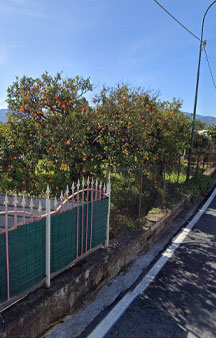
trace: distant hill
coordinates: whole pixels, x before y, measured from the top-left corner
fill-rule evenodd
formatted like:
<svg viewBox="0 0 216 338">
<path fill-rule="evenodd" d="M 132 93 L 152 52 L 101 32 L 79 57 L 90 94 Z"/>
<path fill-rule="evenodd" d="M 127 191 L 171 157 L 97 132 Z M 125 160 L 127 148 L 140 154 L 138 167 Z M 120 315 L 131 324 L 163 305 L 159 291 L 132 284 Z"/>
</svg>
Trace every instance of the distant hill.
<svg viewBox="0 0 216 338">
<path fill-rule="evenodd" d="M 7 122 L 7 119 L 6 112 L 8 112 L 8 109 L 0 109 L 0 122 L 4 122 L 3 123 Z"/>
<path fill-rule="evenodd" d="M 196 119 L 200 120 L 209 125 L 214 124 L 216 125 L 216 117 L 210 116 L 205 116 L 197 114 L 196 117 Z M 192 118 L 192 114 L 191 114 L 187 112 L 183 112 L 190 118 Z"/>
</svg>

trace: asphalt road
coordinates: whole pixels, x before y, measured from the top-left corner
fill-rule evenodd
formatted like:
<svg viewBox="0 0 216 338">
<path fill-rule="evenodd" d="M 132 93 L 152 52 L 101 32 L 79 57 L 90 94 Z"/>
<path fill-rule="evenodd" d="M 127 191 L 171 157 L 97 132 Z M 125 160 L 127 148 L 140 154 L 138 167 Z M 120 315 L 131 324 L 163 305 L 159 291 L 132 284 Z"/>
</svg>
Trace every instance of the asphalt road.
<svg viewBox="0 0 216 338">
<path fill-rule="evenodd" d="M 139 338 L 143 337 L 148 338 L 194 337 L 211 338 L 216 337 L 216 197 L 206 211 L 169 260 L 153 281 L 145 292 L 137 297 L 123 315 L 113 327 L 105 336 L 107 338 Z"/>
</svg>

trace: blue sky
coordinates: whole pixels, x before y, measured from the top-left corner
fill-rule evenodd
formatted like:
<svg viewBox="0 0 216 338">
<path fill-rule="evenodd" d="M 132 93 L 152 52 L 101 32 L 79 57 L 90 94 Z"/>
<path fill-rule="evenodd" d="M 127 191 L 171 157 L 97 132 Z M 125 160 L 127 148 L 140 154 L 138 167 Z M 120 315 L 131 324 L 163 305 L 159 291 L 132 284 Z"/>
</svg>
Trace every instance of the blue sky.
<svg viewBox="0 0 216 338">
<path fill-rule="evenodd" d="M 118 82 L 126 82 L 134 86 L 138 86 L 155 91 L 160 91 L 160 100 L 170 100 L 174 97 L 183 99 L 183 111 L 192 112 L 194 99 L 199 47 L 199 42 L 174 21 L 152 0 L 0 0 L 0 108 L 5 108 L 6 88 L 15 81 L 15 76 L 26 76 L 38 77 L 46 70 L 53 75 L 62 70 L 65 77 L 80 75 L 84 77 L 90 77 L 95 86 L 95 92 L 99 92 L 103 85 L 113 86 Z M 163 0 L 159 2 L 188 27 L 192 32 L 200 37 L 202 17 L 206 9 L 213 2 L 210 0 Z M 202 58 L 199 94 L 197 110 L 197 114 L 216 116 L 216 91 L 213 85 L 204 52 Z M 205 23 L 204 37 L 207 41 L 207 51 L 212 70 L 216 81 L 216 3 L 208 12 Z"/>
</svg>

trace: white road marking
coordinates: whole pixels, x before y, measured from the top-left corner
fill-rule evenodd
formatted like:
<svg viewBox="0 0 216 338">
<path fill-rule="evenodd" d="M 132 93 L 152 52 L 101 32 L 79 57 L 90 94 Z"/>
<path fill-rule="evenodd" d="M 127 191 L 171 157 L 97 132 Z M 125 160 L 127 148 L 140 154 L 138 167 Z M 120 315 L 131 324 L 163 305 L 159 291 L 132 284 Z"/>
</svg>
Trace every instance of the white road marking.
<svg viewBox="0 0 216 338">
<path fill-rule="evenodd" d="M 216 195 L 216 188 L 203 206 L 185 228 L 181 232 L 175 239 L 171 245 L 164 251 L 159 259 L 144 277 L 134 290 L 128 292 L 114 307 L 92 332 L 87 338 L 103 338 L 128 308 L 135 298 L 140 294 L 144 292 L 155 278 L 160 271 L 171 257 L 179 246 L 183 241 L 200 218 L 204 213 Z"/>
</svg>

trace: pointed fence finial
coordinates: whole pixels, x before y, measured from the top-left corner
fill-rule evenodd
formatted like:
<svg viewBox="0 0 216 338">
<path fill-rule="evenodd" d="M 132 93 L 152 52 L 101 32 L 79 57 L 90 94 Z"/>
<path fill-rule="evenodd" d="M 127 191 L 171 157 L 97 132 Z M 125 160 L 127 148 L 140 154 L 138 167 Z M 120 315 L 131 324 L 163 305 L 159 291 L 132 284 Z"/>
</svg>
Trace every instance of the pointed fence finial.
<svg viewBox="0 0 216 338">
<path fill-rule="evenodd" d="M 50 191 L 49 185 L 47 184 L 46 194 L 47 198 L 48 199 L 49 199 Z"/>
<path fill-rule="evenodd" d="M 6 192 L 4 203 L 5 207 L 7 208 L 9 204 L 9 200 Z"/>
<path fill-rule="evenodd" d="M 68 184 L 65 192 L 67 199 L 69 195 L 69 189 Z"/>
<path fill-rule="evenodd" d="M 84 189 L 85 183 L 84 177 L 83 176 L 82 185 L 83 190 Z"/>
<path fill-rule="evenodd" d="M 13 203 L 14 207 L 17 207 L 18 205 L 18 201 L 17 194 L 15 194 Z"/>
<path fill-rule="evenodd" d="M 34 208 L 34 203 L 32 198 L 31 196 L 30 203 L 29 205 L 31 210 Z"/>
<path fill-rule="evenodd" d="M 61 191 L 61 193 L 60 197 L 61 203 L 63 202 L 64 198 L 63 191 Z"/>
<path fill-rule="evenodd" d="M 38 207 L 39 215 L 41 215 L 42 207 L 41 201 L 39 201 Z"/>
<path fill-rule="evenodd" d="M 93 188 L 94 184 L 94 180 L 92 176 L 91 184 L 91 188 Z"/>
<path fill-rule="evenodd" d="M 89 176 L 88 175 L 87 182 L 87 186 L 89 186 L 90 182 Z"/>
<path fill-rule="evenodd" d="M 58 203 L 56 195 L 55 197 L 54 204 L 54 208 L 57 209 Z"/>
<path fill-rule="evenodd" d="M 71 187 L 72 193 L 73 195 L 74 193 L 75 187 L 74 180 Z"/>
<path fill-rule="evenodd" d="M 26 205 L 26 201 L 24 196 L 23 194 L 22 203 L 21 204 L 24 209 Z"/>
<path fill-rule="evenodd" d="M 77 190 L 79 190 L 80 186 L 80 182 L 78 178 L 77 186 Z"/>
</svg>

